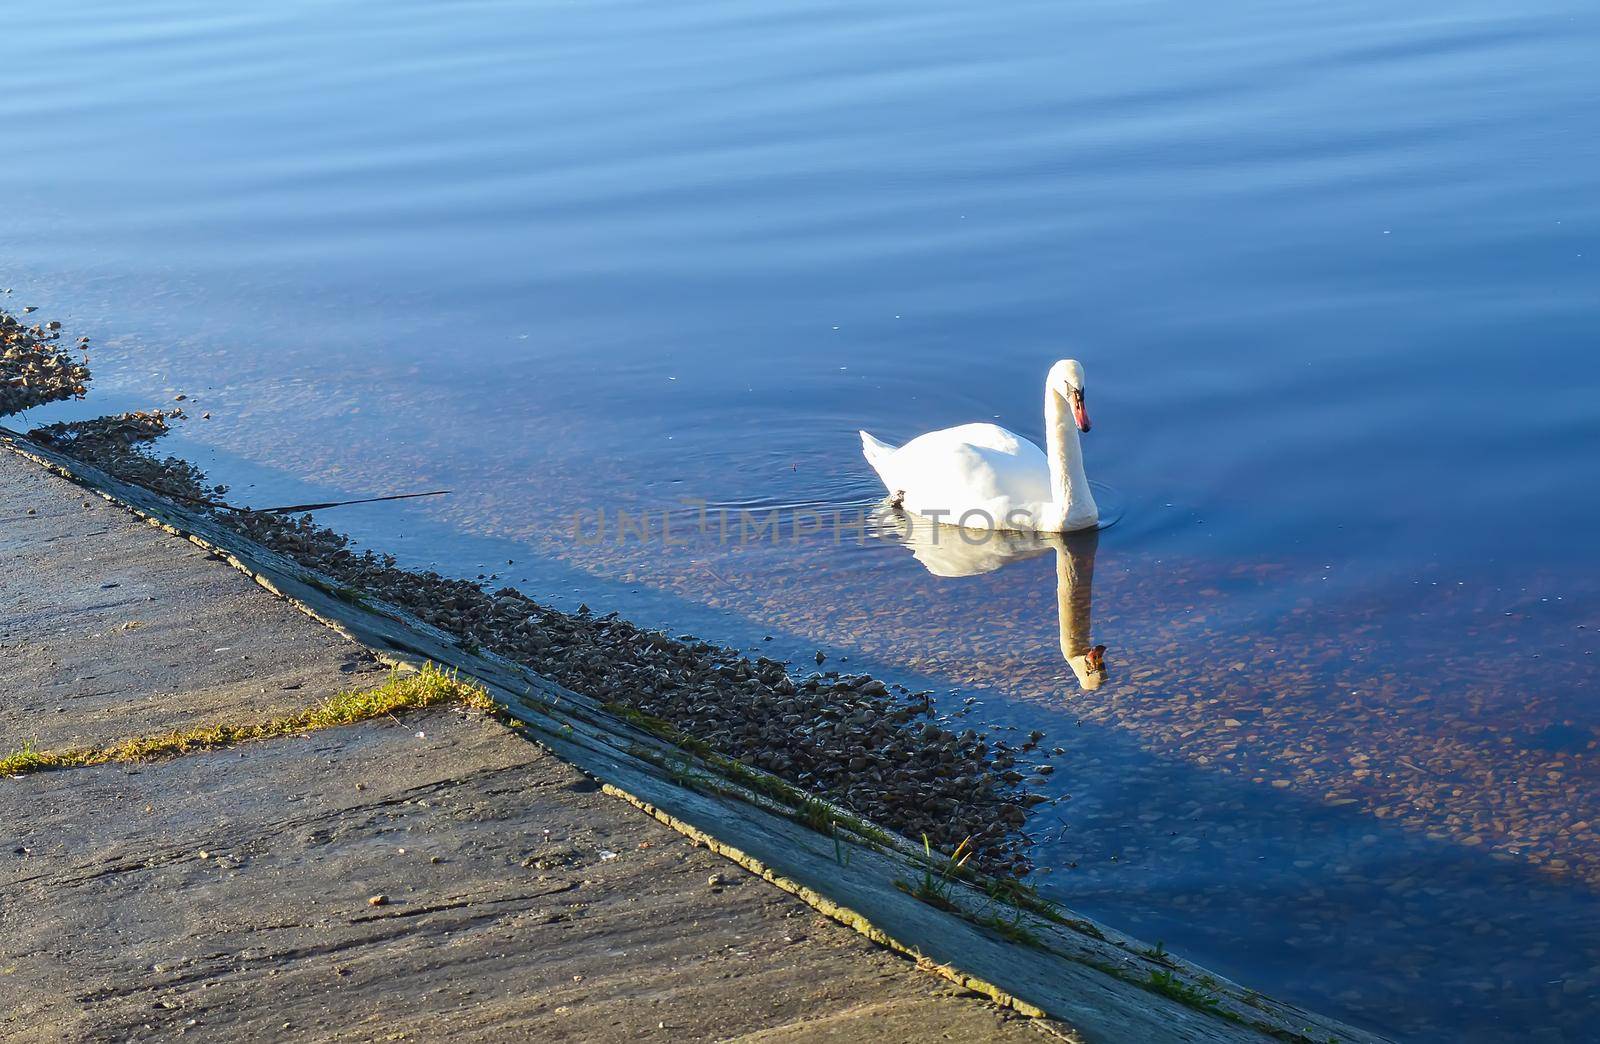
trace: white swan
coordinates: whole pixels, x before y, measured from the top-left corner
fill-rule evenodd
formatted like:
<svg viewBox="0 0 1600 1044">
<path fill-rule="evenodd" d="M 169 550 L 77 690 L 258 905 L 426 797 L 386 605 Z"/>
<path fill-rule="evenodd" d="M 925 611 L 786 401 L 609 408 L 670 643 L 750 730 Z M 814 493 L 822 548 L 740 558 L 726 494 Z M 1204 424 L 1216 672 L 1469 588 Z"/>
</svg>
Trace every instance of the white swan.
<svg viewBox="0 0 1600 1044">
<path fill-rule="evenodd" d="M 1052 532 L 1068 532 L 1096 527 L 1100 516 L 1083 469 L 1079 433 L 1091 430 L 1084 402 L 1084 370 L 1077 360 L 1061 360 L 1048 371 L 1045 393 L 1046 450 L 996 424 L 974 423 L 926 433 L 896 448 L 861 430 L 864 456 L 882 479 L 894 504 L 926 517 L 968 529 Z"/>
</svg>

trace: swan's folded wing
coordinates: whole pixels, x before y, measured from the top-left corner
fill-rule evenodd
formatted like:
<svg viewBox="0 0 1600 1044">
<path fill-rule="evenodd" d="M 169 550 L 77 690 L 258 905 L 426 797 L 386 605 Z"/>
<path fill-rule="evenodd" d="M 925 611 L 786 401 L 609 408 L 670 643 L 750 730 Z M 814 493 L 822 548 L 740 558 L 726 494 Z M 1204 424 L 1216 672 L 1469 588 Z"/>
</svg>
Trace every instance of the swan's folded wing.
<svg viewBox="0 0 1600 1044">
<path fill-rule="evenodd" d="M 931 517 L 936 512 L 958 523 L 971 511 L 987 518 L 989 526 L 1005 526 L 1015 511 L 1033 517 L 1050 498 L 1049 475 L 1043 452 L 1032 443 L 994 425 L 974 424 L 928 433 L 903 446 L 894 454 L 895 480 L 893 487 L 905 491 L 905 508 Z"/>
<path fill-rule="evenodd" d="M 930 436 L 939 436 L 942 441 L 951 445 L 962 443 L 983 449 L 993 450 L 1005 454 L 1018 454 L 1025 447 L 1036 449 L 1031 442 L 1000 426 L 990 423 L 970 423 L 929 433 Z"/>
</svg>

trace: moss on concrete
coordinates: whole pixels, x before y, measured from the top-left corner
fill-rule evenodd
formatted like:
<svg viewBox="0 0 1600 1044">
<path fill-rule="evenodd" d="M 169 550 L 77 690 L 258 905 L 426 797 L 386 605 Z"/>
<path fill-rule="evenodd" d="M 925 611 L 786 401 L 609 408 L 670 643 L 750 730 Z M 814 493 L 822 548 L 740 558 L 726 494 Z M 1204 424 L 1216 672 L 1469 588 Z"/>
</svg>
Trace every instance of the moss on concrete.
<svg viewBox="0 0 1600 1044">
<path fill-rule="evenodd" d="M 146 761 L 236 745 L 245 742 L 298 735 L 433 706 L 459 704 L 498 714 L 499 708 L 481 687 L 460 679 L 454 671 L 447 672 L 429 664 L 414 672 L 394 672 L 386 682 L 374 688 L 337 693 L 321 704 L 288 716 L 260 722 L 217 724 L 144 737 L 136 737 L 105 746 L 39 750 L 28 744 L 0 758 L 0 776 L 15 777 L 37 772 L 124 762 Z"/>
</svg>

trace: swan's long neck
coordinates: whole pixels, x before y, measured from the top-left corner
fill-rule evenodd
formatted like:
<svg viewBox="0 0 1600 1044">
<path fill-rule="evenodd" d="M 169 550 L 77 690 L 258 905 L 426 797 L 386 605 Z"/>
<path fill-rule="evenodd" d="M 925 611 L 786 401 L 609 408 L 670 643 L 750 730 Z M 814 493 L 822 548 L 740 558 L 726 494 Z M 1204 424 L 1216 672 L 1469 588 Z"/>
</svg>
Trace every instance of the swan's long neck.
<svg viewBox="0 0 1600 1044">
<path fill-rule="evenodd" d="M 1047 388 L 1045 399 L 1046 450 L 1049 466 L 1053 508 L 1059 514 L 1057 531 L 1068 531 L 1092 527 L 1098 520 L 1098 510 L 1085 475 L 1078 429 L 1068 404 L 1053 388 Z"/>
</svg>

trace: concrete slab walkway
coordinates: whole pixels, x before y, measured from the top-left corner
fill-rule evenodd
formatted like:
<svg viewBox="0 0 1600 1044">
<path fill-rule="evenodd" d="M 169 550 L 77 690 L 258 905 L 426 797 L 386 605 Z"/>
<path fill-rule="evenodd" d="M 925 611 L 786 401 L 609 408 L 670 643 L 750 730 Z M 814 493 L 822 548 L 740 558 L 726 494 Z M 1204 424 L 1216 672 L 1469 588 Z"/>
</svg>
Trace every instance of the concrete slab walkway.
<svg viewBox="0 0 1600 1044">
<path fill-rule="evenodd" d="M 1054 1024 L 1013 1016 L 932 976 L 601 792 L 588 778 L 492 720 L 468 711 L 437 711 L 148 764 L 103 766 L 0 780 L 0 1040 L 161 1040 L 183 1032 L 205 1039 L 491 1040 L 1033 1041 Z M 310 705 L 338 690 L 378 683 L 385 670 L 364 651 L 276 599 L 221 561 L 12 454 L 0 451 L 0 654 L 8 683 L 0 692 L 0 749 L 93 743 L 224 720 L 255 720 Z"/>
</svg>

